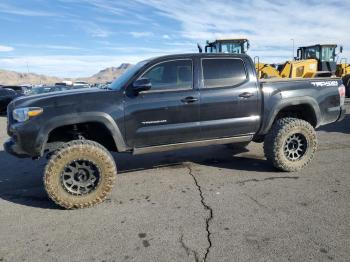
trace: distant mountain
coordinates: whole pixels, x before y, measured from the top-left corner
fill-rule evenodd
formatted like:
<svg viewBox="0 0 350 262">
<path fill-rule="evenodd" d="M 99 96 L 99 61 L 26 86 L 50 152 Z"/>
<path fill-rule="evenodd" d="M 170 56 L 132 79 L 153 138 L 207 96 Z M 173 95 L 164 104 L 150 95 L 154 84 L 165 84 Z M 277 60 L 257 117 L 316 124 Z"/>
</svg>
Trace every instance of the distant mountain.
<svg viewBox="0 0 350 262">
<path fill-rule="evenodd" d="M 37 74 L 33 73 L 21 73 L 13 71 L 3 70 L 0 69 L 0 84 L 4 85 L 8 85 L 29 84 L 53 84 L 62 80 L 61 78 L 42 75 Z"/>
<path fill-rule="evenodd" d="M 105 69 L 104 69 L 90 77 L 82 78 L 78 78 L 77 80 L 85 81 L 92 84 L 95 83 L 103 83 L 112 81 L 116 78 L 118 77 L 129 68 L 133 65 L 127 63 L 123 63 L 118 67 L 109 67 Z"/>
<path fill-rule="evenodd" d="M 112 81 L 119 76 L 129 68 L 133 65 L 127 63 L 123 63 L 118 67 L 110 67 L 106 68 L 95 74 L 89 77 L 77 78 L 62 78 L 43 75 L 32 73 L 21 73 L 13 71 L 3 70 L 0 69 L 0 85 L 9 85 L 30 84 L 46 84 L 50 85 L 64 80 L 79 81 L 85 81 L 91 84 L 96 83 L 103 83 Z"/>
</svg>

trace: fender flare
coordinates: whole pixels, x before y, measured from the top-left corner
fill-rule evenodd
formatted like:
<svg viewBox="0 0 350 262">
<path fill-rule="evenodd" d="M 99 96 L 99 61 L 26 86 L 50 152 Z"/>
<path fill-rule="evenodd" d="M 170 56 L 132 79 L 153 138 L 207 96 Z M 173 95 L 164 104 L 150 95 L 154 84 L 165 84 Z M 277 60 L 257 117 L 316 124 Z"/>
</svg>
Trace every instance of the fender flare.
<svg viewBox="0 0 350 262">
<path fill-rule="evenodd" d="M 279 112 L 285 108 L 292 106 L 304 105 L 308 106 L 313 110 L 315 119 L 316 119 L 316 126 L 314 127 L 318 127 L 322 121 L 321 116 L 321 112 L 318 104 L 315 99 L 314 99 L 310 97 L 300 97 L 298 98 L 293 98 L 280 100 L 276 105 L 272 106 L 265 116 L 264 119 L 263 124 L 261 130 L 259 133 L 263 135 L 267 134 L 274 122 Z"/>
<path fill-rule="evenodd" d="M 116 147 L 119 152 L 126 151 L 128 148 L 125 142 L 121 132 L 119 128 L 116 123 L 111 116 L 106 113 L 102 112 L 85 112 L 83 113 L 73 113 L 62 115 L 57 116 L 52 118 L 46 122 L 41 128 L 37 140 L 42 141 L 42 143 L 37 143 L 42 145 L 41 150 L 41 156 L 43 155 L 50 132 L 59 127 L 68 125 L 84 123 L 89 122 L 95 122 L 103 124 L 109 131 L 114 141 Z"/>
</svg>

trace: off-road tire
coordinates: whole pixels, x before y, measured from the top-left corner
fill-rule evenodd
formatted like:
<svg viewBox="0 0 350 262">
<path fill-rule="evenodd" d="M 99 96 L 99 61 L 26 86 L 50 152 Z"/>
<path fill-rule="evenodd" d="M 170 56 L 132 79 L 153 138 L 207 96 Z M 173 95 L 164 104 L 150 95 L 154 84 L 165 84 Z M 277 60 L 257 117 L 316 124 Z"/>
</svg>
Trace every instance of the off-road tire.
<svg viewBox="0 0 350 262">
<path fill-rule="evenodd" d="M 117 171 L 115 162 L 111 154 L 101 145 L 93 141 L 85 140 L 75 140 L 65 144 L 53 153 L 46 166 L 44 176 L 44 183 L 47 194 L 55 203 L 64 208 L 69 209 L 74 209 L 90 207 L 96 204 L 103 202 L 111 191 L 116 178 Z M 85 195 L 74 195 L 67 191 L 62 184 L 61 175 L 66 165 L 77 160 L 83 160 L 92 161 L 98 168 L 100 172 L 100 179 L 98 184 L 93 191 Z"/>
<path fill-rule="evenodd" d="M 316 133 L 314 129 L 311 124 L 303 120 L 295 118 L 283 118 L 276 121 L 272 127 L 269 133 L 265 136 L 264 145 L 264 149 L 265 157 L 278 169 L 283 171 L 292 172 L 298 171 L 302 169 L 308 165 L 311 161 L 317 148 L 317 140 Z M 293 161 L 287 158 L 285 154 L 285 146 L 287 139 L 294 134 L 301 134 L 305 139 L 307 143 L 306 149 L 303 155 L 297 160 Z"/>
</svg>

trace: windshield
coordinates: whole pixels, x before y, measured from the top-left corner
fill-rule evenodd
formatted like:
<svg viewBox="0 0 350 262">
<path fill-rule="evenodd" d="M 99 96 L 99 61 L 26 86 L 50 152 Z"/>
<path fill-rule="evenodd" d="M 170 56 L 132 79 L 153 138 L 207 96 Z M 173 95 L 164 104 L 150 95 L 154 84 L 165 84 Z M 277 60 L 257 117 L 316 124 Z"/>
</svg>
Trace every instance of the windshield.
<svg viewBox="0 0 350 262">
<path fill-rule="evenodd" d="M 335 60 L 335 47 L 322 47 L 322 53 L 321 60 L 324 62 L 334 62 Z"/>
<path fill-rule="evenodd" d="M 241 43 L 220 43 L 219 41 L 219 43 L 207 45 L 206 50 L 207 53 L 227 53 L 240 54 L 244 53 L 242 51 L 242 47 Z"/>
<path fill-rule="evenodd" d="M 241 44 L 239 43 L 222 43 L 221 46 L 221 51 L 222 53 L 226 53 L 241 54 L 242 52 Z"/>
<path fill-rule="evenodd" d="M 129 79 L 139 71 L 148 61 L 149 60 L 145 60 L 145 61 L 140 62 L 135 65 L 127 70 L 121 75 L 116 79 L 113 81 L 110 87 L 113 90 L 119 90 L 127 83 Z"/>
<path fill-rule="evenodd" d="M 303 59 L 320 59 L 320 55 L 319 48 L 315 46 L 316 47 L 311 47 L 305 48 L 304 52 L 304 56 Z"/>
</svg>

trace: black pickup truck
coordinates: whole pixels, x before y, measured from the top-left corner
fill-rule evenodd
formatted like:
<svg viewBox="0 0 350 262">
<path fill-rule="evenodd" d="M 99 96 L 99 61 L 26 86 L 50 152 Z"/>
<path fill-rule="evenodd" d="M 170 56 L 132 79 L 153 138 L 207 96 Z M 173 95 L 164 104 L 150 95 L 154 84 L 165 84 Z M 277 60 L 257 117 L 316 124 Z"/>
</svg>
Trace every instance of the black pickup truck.
<svg viewBox="0 0 350 262">
<path fill-rule="evenodd" d="M 111 190 L 116 176 L 117 170 L 115 162 L 109 151 L 126 152 L 136 154 L 215 144 L 240 144 L 252 141 L 264 143 L 264 150 L 266 157 L 276 168 L 286 171 L 296 171 L 305 167 L 312 159 L 317 147 L 315 127 L 342 120 L 345 114 L 344 100 L 345 96 L 345 89 L 340 79 L 329 78 L 301 80 L 285 80 L 258 82 L 254 64 L 248 55 L 220 54 L 180 54 L 160 57 L 140 62 L 114 81 L 109 89 L 82 89 L 18 98 L 8 106 L 8 133 L 11 138 L 3 146 L 8 153 L 21 157 L 30 157 L 37 158 L 46 155 L 49 159 L 44 174 L 44 182 L 47 193 L 57 204 L 69 209 L 87 207 L 103 201 Z"/>
</svg>

